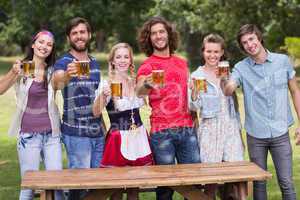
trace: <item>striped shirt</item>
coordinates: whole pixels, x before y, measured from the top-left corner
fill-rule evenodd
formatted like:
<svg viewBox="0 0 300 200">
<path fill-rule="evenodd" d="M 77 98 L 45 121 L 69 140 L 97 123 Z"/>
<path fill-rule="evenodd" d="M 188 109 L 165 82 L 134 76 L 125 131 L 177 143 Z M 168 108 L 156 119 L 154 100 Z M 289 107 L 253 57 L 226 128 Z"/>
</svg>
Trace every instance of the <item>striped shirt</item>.
<svg viewBox="0 0 300 200">
<path fill-rule="evenodd" d="M 97 90 L 100 80 L 100 66 L 97 62 L 96 59 L 90 56 L 90 77 L 87 79 L 80 79 L 76 77 L 71 78 L 70 82 L 66 85 L 62 91 L 64 101 L 62 122 L 61 129 L 62 133 L 67 135 L 85 137 L 98 137 L 102 135 L 102 129 L 101 118 L 97 118 L 93 116 L 92 110 L 92 106 L 95 98 L 95 91 Z M 59 60 L 57 60 L 54 66 L 54 70 L 66 70 L 68 65 L 75 57 L 69 53 L 65 53 Z"/>
</svg>

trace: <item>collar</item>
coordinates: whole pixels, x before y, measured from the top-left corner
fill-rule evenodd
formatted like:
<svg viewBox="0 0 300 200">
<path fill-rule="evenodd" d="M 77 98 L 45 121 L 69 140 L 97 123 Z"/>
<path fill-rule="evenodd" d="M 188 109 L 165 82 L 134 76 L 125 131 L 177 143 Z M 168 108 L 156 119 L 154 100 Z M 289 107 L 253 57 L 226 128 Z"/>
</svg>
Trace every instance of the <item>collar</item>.
<svg viewBox="0 0 300 200">
<path fill-rule="evenodd" d="M 272 53 L 268 50 L 266 48 L 267 56 L 265 63 L 268 62 L 273 62 L 274 58 L 273 57 L 273 53 Z M 254 59 L 251 58 L 251 57 L 247 57 L 249 58 L 248 61 L 251 66 L 255 66 L 257 64 Z"/>
</svg>

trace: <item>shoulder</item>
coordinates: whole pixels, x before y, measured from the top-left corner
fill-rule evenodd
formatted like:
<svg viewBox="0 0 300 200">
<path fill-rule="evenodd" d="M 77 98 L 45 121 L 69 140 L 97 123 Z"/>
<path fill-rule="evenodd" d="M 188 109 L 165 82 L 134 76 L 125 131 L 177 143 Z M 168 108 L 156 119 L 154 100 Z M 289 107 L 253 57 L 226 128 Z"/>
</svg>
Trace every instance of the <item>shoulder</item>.
<svg viewBox="0 0 300 200">
<path fill-rule="evenodd" d="M 205 75 L 205 71 L 203 70 L 203 66 L 199 66 L 196 70 L 191 73 L 191 77 L 197 77 Z"/>
<path fill-rule="evenodd" d="M 177 55 L 173 54 L 172 57 L 175 61 L 181 63 L 185 65 L 187 65 L 187 60 L 182 57 L 181 57 Z"/>
<path fill-rule="evenodd" d="M 280 53 L 270 52 L 269 53 L 269 57 L 270 55 L 271 59 L 276 60 L 289 60 L 289 59 L 288 55 Z"/>
</svg>

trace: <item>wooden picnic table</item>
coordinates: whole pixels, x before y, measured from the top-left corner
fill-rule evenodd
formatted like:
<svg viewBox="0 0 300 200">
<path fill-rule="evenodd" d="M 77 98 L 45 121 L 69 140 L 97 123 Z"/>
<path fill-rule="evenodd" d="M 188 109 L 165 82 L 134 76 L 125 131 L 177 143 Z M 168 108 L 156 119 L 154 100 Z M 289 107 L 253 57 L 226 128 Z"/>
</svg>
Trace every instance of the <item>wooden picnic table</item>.
<svg viewBox="0 0 300 200">
<path fill-rule="evenodd" d="M 240 162 L 226 162 L 210 164 L 203 163 L 197 164 L 161 165 L 134 167 L 96 168 L 98 169 L 67 169 L 56 171 L 28 171 L 22 179 L 21 188 L 26 189 L 42 190 L 44 191 L 41 195 L 41 199 L 46 200 L 50 200 L 54 199 L 53 194 L 54 190 L 78 189 L 90 189 L 91 192 L 87 195 L 86 200 L 102 200 L 106 199 L 114 192 L 119 189 L 134 188 L 155 188 L 159 186 L 168 186 L 190 200 L 198 200 L 209 199 L 197 185 L 215 184 L 234 183 L 246 183 L 250 186 L 253 181 L 270 179 L 273 176 L 268 172 L 263 170 L 253 163 L 246 161 Z"/>
</svg>

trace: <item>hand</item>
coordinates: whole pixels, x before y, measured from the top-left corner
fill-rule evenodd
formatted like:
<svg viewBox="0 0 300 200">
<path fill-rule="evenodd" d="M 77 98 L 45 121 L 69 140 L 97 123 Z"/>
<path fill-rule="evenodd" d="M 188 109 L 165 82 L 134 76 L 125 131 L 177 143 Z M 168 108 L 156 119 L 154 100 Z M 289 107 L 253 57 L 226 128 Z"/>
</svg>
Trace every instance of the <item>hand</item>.
<svg viewBox="0 0 300 200">
<path fill-rule="evenodd" d="M 11 69 L 14 74 L 16 75 L 20 75 L 22 70 L 21 69 L 21 61 L 20 60 L 16 60 L 16 61 L 13 65 Z"/>
<path fill-rule="evenodd" d="M 295 141 L 296 145 L 300 145 L 300 127 L 298 127 L 297 129 L 296 127 L 295 134 Z"/>
<path fill-rule="evenodd" d="M 145 77 L 144 83 L 144 87 L 147 89 L 156 89 L 157 87 L 153 84 L 152 73 L 148 75 Z"/>
<path fill-rule="evenodd" d="M 108 85 L 104 85 L 103 87 L 103 91 L 102 91 L 105 98 L 109 96 L 111 96 L 111 91 L 109 86 Z"/>
<path fill-rule="evenodd" d="M 76 62 L 73 58 L 73 61 L 67 65 L 67 69 L 66 72 L 68 76 L 73 77 L 77 77 L 78 70 L 76 64 Z"/>
</svg>

